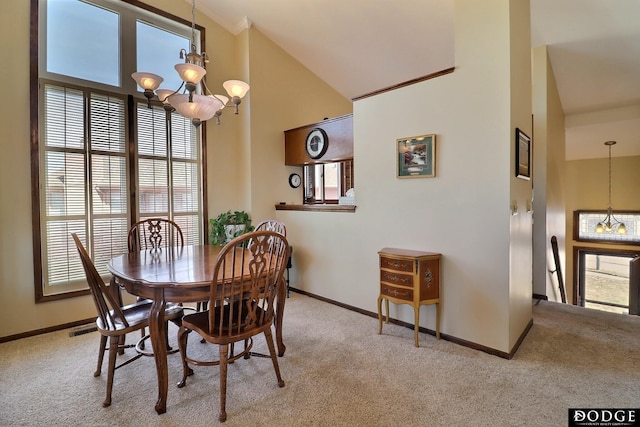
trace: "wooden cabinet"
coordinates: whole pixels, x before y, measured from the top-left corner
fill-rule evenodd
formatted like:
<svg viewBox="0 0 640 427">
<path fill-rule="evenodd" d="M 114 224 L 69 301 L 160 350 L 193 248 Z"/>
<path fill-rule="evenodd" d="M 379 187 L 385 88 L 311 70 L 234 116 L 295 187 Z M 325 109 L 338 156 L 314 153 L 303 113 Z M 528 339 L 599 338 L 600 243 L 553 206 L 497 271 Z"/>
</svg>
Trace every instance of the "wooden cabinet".
<svg viewBox="0 0 640 427">
<path fill-rule="evenodd" d="M 415 346 L 419 347 L 418 333 L 419 329 L 419 313 L 421 305 L 436 304 L 436 337 L 440 339 L 439 325 L 440 321 L 440 305 L 441 283 L 440 270 L 441 254 L 437 253 L 390 248 L 384 248 L 379 251 L 380 283 L 380 293 L 378 300 L 379 334 L 381 334 L 383 321 L 382 314 L 382 302 L 385 301 L 386 317 L 386 323 L 389 323 L 389 300 L 395 304 L 408 304 L 413 306 L 415 321 L 414 328 Z"/>
<path fill-rule="evenodd" d="M 351 114 L 324 120 L 320 122 L 285 131 L 285 165 L 296 166 L 302 166 L 310 164 L 321 163 L 334 162 L 353 159 L 353 116 Z M 328 148 L 324 155 L 316 160 L 309 157 L 305 148 L 307 135 L 315 128 L 319 128 L 325 131 L 328 139 Z"/>
</svg>

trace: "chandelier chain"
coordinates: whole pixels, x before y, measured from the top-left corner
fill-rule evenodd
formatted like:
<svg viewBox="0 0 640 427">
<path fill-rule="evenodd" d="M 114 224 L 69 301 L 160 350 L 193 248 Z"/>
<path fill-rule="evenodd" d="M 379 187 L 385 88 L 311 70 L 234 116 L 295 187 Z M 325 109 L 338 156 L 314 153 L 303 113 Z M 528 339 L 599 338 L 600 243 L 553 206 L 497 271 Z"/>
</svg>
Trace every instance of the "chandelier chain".
<svg viewBox="0 0 640 427">
<path fill-rule="evenodd" d="M 191 50 L 192 52 L 196 52 L 195 36 L 195 0 L 192 0 L 192 12 L 191 33 Z"/>
<path fill-rule="evenodd" d="M 611 149 L 612 145 L 608 145 L 609 151 L 609 162 L 608 166 L 609 170 L 608 183 L 608 189 L 609 199 L 608 204 L 610 212 L 611 210 L 611 204 L 612 206 L 611 199 L 611 183 L 612 179 L 611 168 Z"/>
</svg>

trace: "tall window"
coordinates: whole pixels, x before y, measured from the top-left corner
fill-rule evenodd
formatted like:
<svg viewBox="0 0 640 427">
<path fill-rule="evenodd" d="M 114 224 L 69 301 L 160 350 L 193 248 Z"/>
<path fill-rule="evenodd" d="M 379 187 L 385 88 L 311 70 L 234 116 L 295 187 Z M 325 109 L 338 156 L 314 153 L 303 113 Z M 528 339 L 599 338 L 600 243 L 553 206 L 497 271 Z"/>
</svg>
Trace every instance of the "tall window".
<svg viewBox="0 0 640 427">
<path fill-rule="evenodd" d="M 127 219 L 128 207 L 126 195 L 127 191 L 125 120 L 125 102 L 122 98 L 105 95 L 87 90 L 65 87 L 46 82 L 42 85 L 43 121 L 41 136 L 41 194 L 41 219 L 43 270 L 47 288 L 61 293 L 83 285 L 83 271 L 80 264 L 70 262 L 76 248 L 68 242 L 70 233 L 75 232 L 85 241 L 94 236 L 93 258 L 100 271 L 104 274 L 106 264 L 113 254 L 120 253 L 126 248 Z"/>
<path fill-rule="evenodd" d="M 148 106 L 130 75 L 139 68 L 163 75 L 178 61 L 180 48 L 189 49 L 191 30 L 189 23 L 158 16 L 119 0 L 40 0 L 32 19 L 38 18 L 38 32 L 32 34 L 32 46 L 37 46 L 38 68 L 38 80 L 32 83 L 32 89 L 37 95 L 37 114 L 32 113 L 32 128 L 37 130 L 35 144 L 38 149 L 32 162 L 34 183 L 41 189 L 34 198 L 34 251 L 36 298 L 38 302 L 88 293 L 83 270 L 70 234 L 76 232 L 85 245 L 99 272 L 106 276 L 108 259 L 127 251 L 127 230 L 134 221 L 150 217 L 163 217 L 175 221 L 183 230 L 186 244 L 202 244 L 204 235 L 203 159 L 200 133 L 180 114 L 167 112 L 159 105 Z"/>
</svg>

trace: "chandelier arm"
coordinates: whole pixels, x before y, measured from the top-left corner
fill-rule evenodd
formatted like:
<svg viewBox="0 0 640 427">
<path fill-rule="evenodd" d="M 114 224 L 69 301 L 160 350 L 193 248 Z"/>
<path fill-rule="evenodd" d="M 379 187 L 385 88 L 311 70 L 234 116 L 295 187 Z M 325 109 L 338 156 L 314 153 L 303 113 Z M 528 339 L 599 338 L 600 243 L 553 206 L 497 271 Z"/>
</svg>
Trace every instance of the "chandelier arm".
<svg viewBox="0 0 640 427">
<path fill-rule="evenodd" d="M 215 97 L 206 84 L 205 78 L 204 77 L 201 81 L 203 88 L 204 89 L 202 94 L 205 95 L 209 94 Z M 216 99 L 218 99 L 217 96 Z"/>
</svg>

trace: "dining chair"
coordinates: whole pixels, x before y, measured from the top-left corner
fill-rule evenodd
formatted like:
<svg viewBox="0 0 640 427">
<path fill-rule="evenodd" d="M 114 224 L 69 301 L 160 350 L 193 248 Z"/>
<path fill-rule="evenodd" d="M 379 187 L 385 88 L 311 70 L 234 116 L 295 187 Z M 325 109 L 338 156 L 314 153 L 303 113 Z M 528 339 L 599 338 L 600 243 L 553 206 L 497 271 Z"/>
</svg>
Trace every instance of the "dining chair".
<svg viewBox="0 0 640 427">
<path fill-rule="evenodd" d="M 254 231 L 273 231 L 282 235 L 286 238 L 286 227 L 284 223 L 280 221 L 273 219 L 268 219 L 261 222 L 256 226 Z M 291 258 L 292 248 L 290 245 L 289 250 L 289 254 L 287 258 L 286 269 L 286 279 L 282 278 L 283 282 L 280 284 L 286 288 L 286 292 L 287 298 L 289 295 L 289 269 L 291 266 Z M 278 325 L 276 321 L 276 328 L 280 327 L 283 325 Z M 232 353 L 233 355 L 234 348 L 232 344 Z"/>
<path fill-rule="evenodd" d="M 188 365 L 220 366 L 220 402 L 219 421 L 223 422 L 227 419 L 226 408 L 226 396 L 228 364 L 250 353 L 253 345 L 253 337 L 263 332 L 267 344 L 279 387 L 284 386 L 277 360 L 271 328 L 274 321 L 274 304 L 281 289 L 278 285 L 282 279 L 289 251 L 288 243 L 283 235 L 272 231 L 254 231 L 237 237 L 224 246 L 216 260 L 210 291 L 208 310 L 185 315 L 178 333 L 178 343 L 183 365 L 183 378 L 178 384 L 180 388 L 185 386 L 187 376 L 194 374 Z M 189 356 L 187 352 L 188 334 L 194 330 L 208 342 L 218 345 L 218 359 L 202 361 Z M 230 345 L 247 339 L 248 343 L 243 351 L 235 356 L 230 351 Z"/>
<path fill-rule="evenodd" d="M 128 248 L 129 252 L 135 252 L 143 250 L 177 247 L 184 247 L 184 238 L 181 228 L 173 221 L 162 218 L 148 218 L 137 222 L 130 227 L 128 234 Z"/>
<path fill-rule="evenodd" d="M 121 338 L 128 333 L 145 328 L 148 324 L 151 302 L 147 300 L 139 301 L 133 304 L 121 306 L 105 284 L 76 233 L 72 233 L 82 264 L 98 315 L 96 322 L 97 329 L 101 336 L 97 367 L 94 377 L 100 376 L 107 340 L 109 338 L 109 347 L 107 385 L 106 399 L 103 403 L 103 407 L 110 406 L 114 375 L 115 370 L 132 362 L 142 356 L 143 352 L 137 351 L 136 355 L 117 365 L 116 364 L 116 354 L 124 352 L 124 349 L 136 347 L 135 343 L 126 345 Z M 167 317 L 182 317 L 182 307 L 174 307 L 173 313 L 166 313 Z"/>
<path fill-rule="evenodd" d="M 182 230 L 178 224 L 168 219 L 155 217 L 143 219 L 133 224 L 128 231 L 128 252 L 137 252 L 143 250 L 161 250 L 164 248 L 178 247 L 182 248 L 184 245 L 184 238 Z M 144 339 L 147 337 L 145 328 L 141 328 L 141 341 L 139 345 L 141 349 L 145 349 Z M 174 304 L 167 307 L 170 312 L 175 309 Z M 167 336 L 167 349 L 171 350 Z M 200 302 L 196 310 L 200 310 Z M 136 300 L 141 301 L 140 296 Z"/>
</svg>

